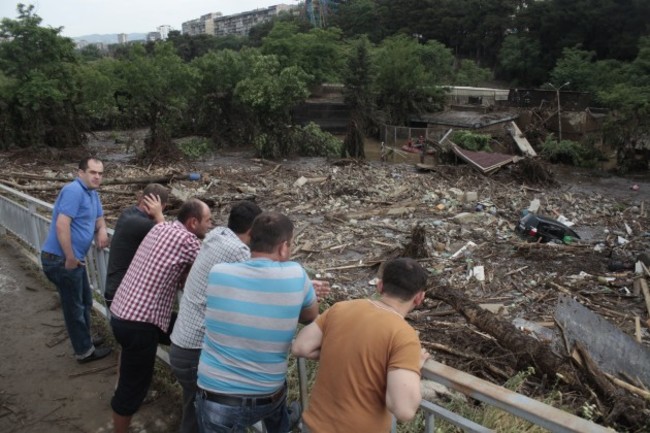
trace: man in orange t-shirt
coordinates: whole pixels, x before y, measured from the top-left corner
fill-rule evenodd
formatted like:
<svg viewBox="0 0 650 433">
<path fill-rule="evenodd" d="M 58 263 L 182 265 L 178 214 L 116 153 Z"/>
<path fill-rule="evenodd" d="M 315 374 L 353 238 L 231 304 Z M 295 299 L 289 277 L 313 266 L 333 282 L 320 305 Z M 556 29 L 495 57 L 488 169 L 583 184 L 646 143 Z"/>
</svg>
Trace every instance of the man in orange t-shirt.
<svg viewBox="0 0 650 433">
<path fill-rule="evenodd" d="M 407 421 L 413 418 L 421 402 L 420 385 L 420 369 L 430 354 L 421 349 L 417 332 L 403 319 L 409 312 L 423 301 L 428 274 L 414 259 L 401 258 L 386 262 L 382 278 L 376 286 L 380 296 L 378 300 L 364 299 L 340 302 L 331 307 L 298 334 L 292 348 L 292 354 L 321 361 L 310 399 L 310 405 L 303 415 L 303 420 L 310 433 L 389 432 L 391 425 L 391 412 L 399 421 Z"/>
</svg>

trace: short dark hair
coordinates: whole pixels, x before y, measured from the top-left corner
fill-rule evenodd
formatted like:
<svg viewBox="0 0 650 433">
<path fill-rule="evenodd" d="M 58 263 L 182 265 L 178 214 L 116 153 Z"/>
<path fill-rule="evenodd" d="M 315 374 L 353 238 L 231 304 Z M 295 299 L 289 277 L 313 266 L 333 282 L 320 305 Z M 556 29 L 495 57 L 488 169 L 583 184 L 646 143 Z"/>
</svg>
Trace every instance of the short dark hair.
<svg viewBox="0 0 650 433">
<path fill-rule="evenodd" d="M 203 206 L 205 203 L 200 200 L 196 198 L 190 198 L 184 202 L 179 211 L 177 217 L 178 221 L 184 224 L 191 218 L 195 218 L 201 221 L 203 217 Z"/>
<path fill-rule="evenodd" d="M 255 252 L 272 253 L 276 247 L 285 241 L 290 241 L 293 235 L 294 225 L 288 217 L 278 212 L 261 212 L 255 219 L 251 228 L 251 238 L 250 249 Z"/>
<path fill-rule="evenodd" d="M 258 215 L 262 213 L 261 208 L 256 203 L 246 200 L 235 203 L 232 207 L 229 215 L 228 224 L 228 228 L 237 234 L 242 234 L 247 232 L 252 226 L 253 222 Z"/>
<path fill-rule="evenodd" d="M 411 258 L 396 258 L 385 263 L 382 277 L 384 293 L 390 296 L 393 296 L 403 301 L 407 301 L 413 298 L 419 292 L 426 289 L 428 275 L 425 269 L 415 260 Z"/>
<path fill-rule="evenodd" d="M 102 163 L 102 162 L 99 158 L 91 156 L 89 156 L 84 158 L 80 161 L 78 166 L 79 170 L 85 171 L 88 169 L 89 161 L 94 160 L 100 163 Z"/>
<path fill-rule="evenodd" d="M 143 193 L 143 197 L 150 195 L 156 195 L 160 197 L 161 204 L 167 204 L 169 195 L 169 190 L 164 186 L 160 184 L 156 183 L 150 183 L 144 188 Z"/>
</svg>

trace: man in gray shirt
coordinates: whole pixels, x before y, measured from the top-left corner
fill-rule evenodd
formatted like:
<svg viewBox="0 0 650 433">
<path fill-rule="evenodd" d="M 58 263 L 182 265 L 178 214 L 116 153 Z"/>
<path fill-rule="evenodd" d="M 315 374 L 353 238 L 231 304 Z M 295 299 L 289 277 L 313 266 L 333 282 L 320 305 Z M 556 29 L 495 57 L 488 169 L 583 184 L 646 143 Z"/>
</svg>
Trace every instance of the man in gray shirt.
<svg viewBox="0 0 650 433">
<path fill-rule="evenodd" d="M 242 201 L 233 205 L 229 216 L 228 227 L 217 227 L 210 231 L 204 240 L 201 248 L 188 276 L 184 289 L 177 319 L 171 337 L 170 362 L 172 370 L 183 388 L 183 412 L 180 433 L 198 433 L 198 426 L 195 415 L 194 402 L 197 389 L 197 371 L 205 329 L 206 292 L 209 272 L 215 264 L 240 262 L 250 259 L 250 251 L 248 247 L 250 240 L 250 229 L 256 216 L 263 211 L 254 203 L 249 201 Z"/>
</svg>

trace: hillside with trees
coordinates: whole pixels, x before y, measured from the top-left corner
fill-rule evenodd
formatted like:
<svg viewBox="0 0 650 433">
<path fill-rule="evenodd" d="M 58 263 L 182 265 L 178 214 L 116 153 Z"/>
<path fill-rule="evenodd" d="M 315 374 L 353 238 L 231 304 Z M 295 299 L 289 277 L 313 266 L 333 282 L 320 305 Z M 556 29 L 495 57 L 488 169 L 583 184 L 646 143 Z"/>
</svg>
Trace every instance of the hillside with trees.
<svg viewBox="0 0 650 433">
<path fill-rule="evenodd" d="M 539 87 L 547 83 L 571 83 L 564 89 L 591 93 L 595 105 L 609 109 L 604 139 L 622 151 L 649 137 L 650 85 L 650 2 L 643 0 L 582 0 L 569 2 L 558 0 L 351 0 L 340 2 L 315 27 L 304 13 L 285 14 L 254 28 L 248 37 L 190 36 L 171 31 L 168 41 L 111 46 L 103 52 L 91 46 L 78 51 L 71 40 L 60 35 L 60 29 L 43 27 L 32 6 L 17 5 L 17 19 L 2 19 L 0 32 L 0 148 L 42 146 L 66 147 L 81 144 L 88 132 L 98 129 L 150 128 L 144 158 L 166 157 L 176 152 L 171 139 L 189 134 L 207 139 L 208 147 L 254 145 L 261 157 L 319 153 L 317 142 L 332 140 L 315 126 L 301 127 L 292 123 L 292 110 L 310 95 L 310 89 L 322 83 L 343 83 L 346 103 L 351 107 L 352 118 L 365 134 L 372 134 L 380 123 L 406 125 L 409 115 L 441 110 L 444 99 L 443 85 L 486 85 Z M 320 152 L 338 154 L 336 146 L 327 145 Z"/>
</svg>

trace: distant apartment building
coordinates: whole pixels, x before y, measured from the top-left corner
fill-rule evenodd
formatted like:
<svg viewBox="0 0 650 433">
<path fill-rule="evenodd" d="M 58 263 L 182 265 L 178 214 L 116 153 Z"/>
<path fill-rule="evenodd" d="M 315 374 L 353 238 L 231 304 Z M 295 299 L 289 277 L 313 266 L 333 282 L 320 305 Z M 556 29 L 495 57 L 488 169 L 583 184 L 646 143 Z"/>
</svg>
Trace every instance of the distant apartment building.
<svg viewBox="0 0 650 433">
<path fill-rule="evenodd" d="M 154 42 L 160 40 L 162 40 L 161 34 L 157 31 L 155 32 L 151 32 L 147 33 L 146 37 L 146 41 L 149 42 Z"/>
<path fill-rule="evenodd" d="M 194 36 L 202 34 L 214 35 L 214 20 L 222 16 L 221 12 L 212 12 L 214 13 L 203 14 L 200 18 L 185 22 L 182 23 L 182 33 L 187 35 Z"/>
<path fill-rule="evenodd" d="M 118 33 L 117 36 L 118 44 L 124 45 L 125 44 L 128 42 L 128 37 L 126 33 Z"/>
<path fill-rule="evenodd" d="M 284 4 L 278 4 L 267 8 L 254 10 L 232 15 L 220 17 L 214 19 L 214 36 L 220 36 L 233 35 L 246 36 L 252 27 L 256 25 L 270 20 L 281 12 L 285 11 L 289 11 L 295 7 Z"/>
<path fill-rule="evenodd" d="M 297 7 L 284 4 L 279 4 L 265 8 L 257 9 L 232 15 L 224 16 L 220 12 L 206 14 L 197 19 L 182 23 L 182 33 L 194 36 L 201 34 L 205 34 L 217 36 L 234 35 L 238 35 L 243 36 L 247 35 L 252 27 L 258 24 L 268 21 L 281 12 L 286 11 L 290 11 Z"/>
<path fill-rule="evenodd" d="M 173 28 L 169 25 L 162 25 L 156 28 L 162 40 L 167 40 L 169 33 L 172 29 Z"/>
</svg>

